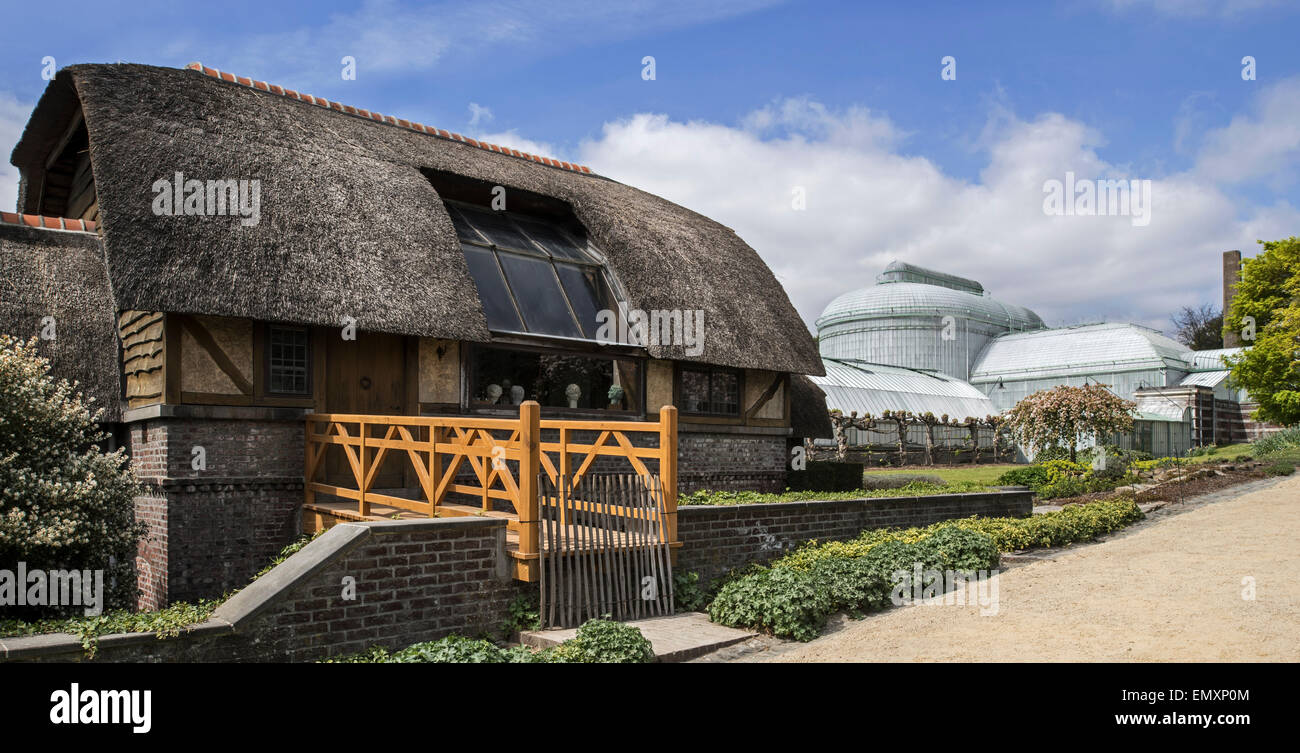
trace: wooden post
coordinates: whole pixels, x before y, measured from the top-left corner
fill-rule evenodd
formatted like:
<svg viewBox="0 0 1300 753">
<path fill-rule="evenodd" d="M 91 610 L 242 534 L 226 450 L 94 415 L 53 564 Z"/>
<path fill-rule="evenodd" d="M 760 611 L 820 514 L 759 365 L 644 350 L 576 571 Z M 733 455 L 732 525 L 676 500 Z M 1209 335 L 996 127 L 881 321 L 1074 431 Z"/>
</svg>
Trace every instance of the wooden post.
<svg viewBox="0 0 1300 753">
<path fill-rule="evenodd" d="M 315 449 L 312 441 L 314 425 L 314 416 L 309 414 L 305 417 L 304 428 L 305 433 L 304 444 L 304 504 L 312 504 L 315 500 L 315 494 L 311 487 L 313 481 L 312 460 Z"/>
<path fill-rule="evenodd" d="M 567 488 L 571 471 L 569 454 L 567 448 L 570 430 L 562 425 L 559 431 L 559 440 L 560 450 L 558 476 L 556 488 Z M 559 508 L 560 520 L 560 525 L 565 525 L 567 521 L 563 505 Z"/>
<path fill-rule="evenodd" d="M 366 485 L 367 467 L 366 434 L 366 425 L 365 421 L 359 421 L 359 428 L 360 441 L 359 450 L 359 474 L 357 480 L 359 492 L 358 513 L 364 518 L 369 516 L 370 512 L 369 505 L 366 499 L 367 483 Z"/>
<path fill-rule="evenodd" d="M 539 502 L 538 475 L 540 471 L 540 404 L 533 400 L 526 400 L 520 406 L 520 426 L 519 437 L 522 453 L 519 468 L 517 511 L 519 516 L 519 553 L 526 556 L 537 554 L 539 549 Z"/>
<path fill-rule="evenodd" d="M 671 405 L 662 406 L 659 414 L 660 432 L 660 455 L 659 472 L 662 487 L 665 521 L 662 540 L 666 543 L 674 543 L 677 539 L 677 464 L 678 452 L 677 409 Z"/>
<path fill-rule="evenodd" d="M 428 459 L 428 474 L 430 481 L 430 492 L 428 501 L 430 505 L 429 517 L 437 517 L 437 507 L 440 501 L 437 496 L 441 480 L 441 463 L 437 451 L 437 445 L 439 437 L 439 427 L 431 424 L 428 428 L 430 444 Z"/>
</svg>

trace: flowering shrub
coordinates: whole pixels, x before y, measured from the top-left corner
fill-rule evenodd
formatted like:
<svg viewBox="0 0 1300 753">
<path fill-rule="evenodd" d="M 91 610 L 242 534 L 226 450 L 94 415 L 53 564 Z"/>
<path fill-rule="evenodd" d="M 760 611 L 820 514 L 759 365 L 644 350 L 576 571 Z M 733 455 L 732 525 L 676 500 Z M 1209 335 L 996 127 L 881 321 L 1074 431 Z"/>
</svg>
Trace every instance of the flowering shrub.
<svg viewBox="0 0 1300 753">
<path fill-rule="evenodd" d="M 23 561 L 29 570 L 104 569 L 104 607 L 133 607 L 136 589 L 134 568 L 137 543 L 144 530 L 134 519 L 133 499 L 141 490 L 121 449 L 107 454 L 96 445 L 107 437 L 100 430 L 90 400 L 82 396 L 71 383 L 49 377 L 49 362 L 38 354 L 36 339 L 23 342 L 9 336 L 0 336 L 0 568 L 13 569 Z M 21 615 L 15 609 L 10 616 L 32 618 L 60 615 L 59 609 L 26 607 Z"/>
<path fill-rule="evenodd" d="M 1031 394 L 1016 404 L 1007 414 L 1006 428 L 1019 443 L 1039 450 L 1051 446 L 1068 447 L 1070 460 L 1075 460 L 1077 444 L 1089 437 L 1104 437 L 1112 434 L 1132 431 L 1134 402 L 1118 397 L 1103 386 L 1090 384 L 1080 387 L 1063 385 Z"/>
</svg>

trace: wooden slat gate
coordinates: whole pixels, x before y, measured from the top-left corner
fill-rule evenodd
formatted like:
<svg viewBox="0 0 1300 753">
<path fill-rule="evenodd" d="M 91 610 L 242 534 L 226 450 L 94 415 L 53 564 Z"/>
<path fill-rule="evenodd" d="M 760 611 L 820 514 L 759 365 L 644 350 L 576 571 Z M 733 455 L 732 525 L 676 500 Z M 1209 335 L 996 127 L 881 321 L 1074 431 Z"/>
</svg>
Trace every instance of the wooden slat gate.
<svg viewBox="0 0 1300 753">
<path fill-rule="evenodd" d="M 663 487 L 658 474 L 585 474 L 574 484 L 572 477 L 559 476 L 554 482 L 544 473 L 539 474 L 540 507 L 540 627 L 575 627 L 590 619 L 630 620 L 672 614 L 675 608 L 671 556 Z"/>
</svg>

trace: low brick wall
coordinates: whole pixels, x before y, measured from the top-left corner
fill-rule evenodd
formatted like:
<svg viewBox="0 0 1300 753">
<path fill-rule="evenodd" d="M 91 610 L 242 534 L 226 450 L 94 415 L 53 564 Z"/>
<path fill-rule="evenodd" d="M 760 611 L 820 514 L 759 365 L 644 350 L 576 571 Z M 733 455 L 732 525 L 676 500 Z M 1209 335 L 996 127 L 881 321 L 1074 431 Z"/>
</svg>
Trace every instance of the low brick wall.
<svg viewBox="0 0 1300 753">
<path fill-rule="evenodd" d="M 996 492 L 834 501 L 810 501 L 718 506 L 695 505 L 678 507 L 678 537 L 682 542 L 674 572 L 696 571 L 706 583 L 734 568 L 777 558 L 808 540 L 847 540 L 871 528 L 923 526 L 942 521 L 978 515 L 982 517 L 1024 517 L 1032 514 L 1032 493 L 1028 491 L 1000 491 Z"/>
<path fill-rule="evenodd" d="M 506 520 L 468 517 L 339 524 L 220 606 L 208 621 L 181 636 L 160 640 L 152 632 L 101 637 L 95 662 L 307 661 L 359 651 L 378 644 L 394 649 L 456 633 L 470 636 L 498 632 L 513 597 L 535 587 L 514 582 L 507 566 L 505 546 Z M 0 639 L 0 661 L 79 661 L 85 657 L 78 638 L 64 634 Z M 344 578 L 355 578 L 355 598 L 346 598 Z"/>
</svg>

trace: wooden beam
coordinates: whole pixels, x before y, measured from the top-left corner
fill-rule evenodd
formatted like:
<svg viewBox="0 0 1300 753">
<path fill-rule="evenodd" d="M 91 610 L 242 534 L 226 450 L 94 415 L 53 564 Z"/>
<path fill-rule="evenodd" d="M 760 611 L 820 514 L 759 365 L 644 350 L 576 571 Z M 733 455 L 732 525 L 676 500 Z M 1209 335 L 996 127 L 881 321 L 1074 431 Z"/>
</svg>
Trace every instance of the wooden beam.
<svg viewBox="0 0 1300 753">
<path fill-rule="evenodd" d="M 212 336 L 210 332 L 196 319 L 188 315 L 178 314 L 176 316 L 185 330 L 189 331 L 199 345 L 204 349 L 217 365 L 231 380 L 243 395 L 250 396 L 254 395 L 254 386 L 242 373 Z"/>
</svg>

